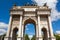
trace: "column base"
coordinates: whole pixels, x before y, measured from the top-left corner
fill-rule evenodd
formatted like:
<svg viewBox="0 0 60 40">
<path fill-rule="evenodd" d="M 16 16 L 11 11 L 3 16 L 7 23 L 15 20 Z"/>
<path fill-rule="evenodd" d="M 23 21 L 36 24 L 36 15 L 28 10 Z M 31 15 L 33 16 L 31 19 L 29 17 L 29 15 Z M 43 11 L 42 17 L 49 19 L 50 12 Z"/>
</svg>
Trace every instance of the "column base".
<svg viewBox="0 0 60 40">
<path fill-rule="evenodd" d="M 56 38 L 54 37 L 50 37 L 49 40 L 56 40 Z"/>
<path fill-rule="evenodd" d="M 5 37 L 4 40 L 12 40 L 12 37 Z M 23 37 L 17 37 L 17 40 L 23 40 Z"/>
<path fill-rule="evenodd" d="M 43 38 L 41 37 L 37 37 L 36 40 L 43 40 Z"/>
<path fill-rule="evenodd" d="M 4 37 L 4 40 L 12 40 L 12 37 Z"/>
<path fill-rule="evenodd" d="M 17 37 L 17 40 L 23 40 L 23 37 Z"/>
</svg>

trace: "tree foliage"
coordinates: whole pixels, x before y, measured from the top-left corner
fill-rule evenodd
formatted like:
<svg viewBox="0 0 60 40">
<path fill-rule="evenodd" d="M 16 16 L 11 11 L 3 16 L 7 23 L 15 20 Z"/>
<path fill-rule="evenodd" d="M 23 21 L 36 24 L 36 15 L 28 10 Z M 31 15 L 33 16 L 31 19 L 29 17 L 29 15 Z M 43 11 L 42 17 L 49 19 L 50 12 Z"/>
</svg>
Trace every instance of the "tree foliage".
<svg viewBox="0 0 60 40">
<path fill-rule="evenodd" d="M 59 35 L 55 35 L 56 39 L 56 40 L 60 40 L 60 36 Z"/>
<path fill-rule="evenodd" d="M 26 40 L 30 40 L 27 34 L 25 36 L 24 34 L 24 39 Z"/>
<path fill-rule="evenodd" d="M 34 35 L 31 40 L 36 40 L 36 36 Z"/>
<path fill-rule="evenodd" d="M 4 37 L 7 35 L 5 34 L 0 36 L 0 40 L 4 40 Z"/>
</svg>

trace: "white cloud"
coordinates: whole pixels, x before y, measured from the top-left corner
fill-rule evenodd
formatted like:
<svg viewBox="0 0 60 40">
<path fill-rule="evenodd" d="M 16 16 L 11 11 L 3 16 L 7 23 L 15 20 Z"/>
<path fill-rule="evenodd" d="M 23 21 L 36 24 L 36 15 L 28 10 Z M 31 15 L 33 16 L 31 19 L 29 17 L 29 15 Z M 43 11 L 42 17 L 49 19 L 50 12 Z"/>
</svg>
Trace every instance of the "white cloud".
<svg viewBox="0 0 60 40">
<path fill-rule="evenodd" d="M 6 30 L 2 29 L 0 29 L 0 35 L 2 35 L 6 33 Z"/>
<path fill-rule="evenodd" d="M 25 27 L 27 31 L 30 29 L 28 27 L 31 25 L 29 24 L 28 23 Z"/>
<path fill-rule="evenodd" d="M 6 29 L 8 28 L 8 24 L 4 23 L 5 22 L 0 22 L 0 35 L 2 35 L 8 31 Z"/>
<path fill-rule="evenodd" d="M 4 29 L 8 27 L 8 24 L 4 23 L 5 22 L 0 22 L 0 29 Z"/>
<path fill-rule="evenodd" d="M 29 29 L 30 28 L 26 28 L 27 32 Z"/>
<path fill-rule="evenodd" d="M 29 25 L 31 24 L 26 24 Z"/>
<path fill-rule="evenodd" d="M 25 29 L 28 31 L 29 30 L 28 26 L 26 24 Z"/>
<path fill-rule="evenodd" d="M 38 5 L 39 6 L 43 6 L 45 2 L 46 4 L 47 2 L 47 6 L 48 4 L 49 8 L 53 9 L 51 11 L 51 17 L 52 19 L 50 20 L 54 21 L 58 21 L 56 20 L 60 19 L 60 11 L 59 13 L 56 9 L 56 6 L 58 1 L 56 0 L 32 0 L 35 1 Z"/>
<path fill-rule="evenodd" d="M 56 20 L 60 19 L 60 12 L 57 12 L 56 8 L 54 11 L 53 9 L 51 15 L 52 21 L 58 21 Z"/>
<path fill-rule="evenodd" d="M 32 35 L 28 35 L 30 39 L 34 36 Z"/>
<path fill-rule="evenodd" d="M 57 2 L 57 0 L 33 0 L 40 6 L 41 6 L 45 3 L 51 4 L 52 2 L 53 4 Z"/>
<path fill-rule="evenodd" d="M 57 34 L 60 34 L 60 31 L 56 31 Z"/>
</svg>

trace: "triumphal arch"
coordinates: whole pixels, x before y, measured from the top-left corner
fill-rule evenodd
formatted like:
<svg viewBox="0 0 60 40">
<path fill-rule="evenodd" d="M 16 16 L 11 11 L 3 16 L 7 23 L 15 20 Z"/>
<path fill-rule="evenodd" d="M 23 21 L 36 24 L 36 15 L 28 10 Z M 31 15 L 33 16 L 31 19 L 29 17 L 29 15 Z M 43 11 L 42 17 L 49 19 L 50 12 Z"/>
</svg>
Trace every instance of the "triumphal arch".
<svg viewBox="0 0 60 40">
<path fill-rule="evenodd" d="M 25 25 L 28 23 L 33 23 L 35 25 L 35 29 L 36 33 L 35 31 L 36 36 L 36 40 L 55 40 L 54 34 L 53 33 L 53 29 L 52 28 L 50 15 L 51 13 L 51 9 L 49 9 L 49 7 L 45 5 L 46 6 L 37 6 L 33 5 L 32 6 L 30 5 L 29 5 L 25 6 L 27 5 L 23 6 L 18 6 L 14 5 L 10 11 L 10 17 L 8 29 L 6 36 L 4 40 L 24 40 L 24 33 Z M 17 30 L 18 31 L 18 35 L 17 32 Z M 18 36 L 15 35 L 17 34 Z M 43 36 L 41 35 L 44 34 Z M 42 32 L 43 32 L 43 33 L 42 34 Z"/>
</svg>

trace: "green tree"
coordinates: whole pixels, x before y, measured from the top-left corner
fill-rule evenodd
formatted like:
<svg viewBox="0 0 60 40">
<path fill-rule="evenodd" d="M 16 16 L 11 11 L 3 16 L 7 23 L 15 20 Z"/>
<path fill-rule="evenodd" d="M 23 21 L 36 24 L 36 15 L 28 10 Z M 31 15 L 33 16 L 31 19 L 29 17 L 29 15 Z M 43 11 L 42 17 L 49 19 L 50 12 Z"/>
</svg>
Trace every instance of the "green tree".
<svg viewBox="0 0 60 40">
<path fill-rule="evenodd" d="M 25 36 L 24 34 L 24 39 L 26 40 L 30 40 L 27 34 Z"/>
<path fill-rule="evenodd" d="M 36 36 L 34 35 L 31 40 L 36 40 Z"/>
<path fill-rule="evenodd" d="M 5 34 L 1 36 L 3 37 L 2 40 L 4 40 L 4 37 L 7 35 Z"/>
<path fill-rule="evenodd" d="M 55 35 L 56 39 L 56 40 L 60 40 L 60 36 L 59 35 Z"/>
<path fill-rule="evenodd" d="M 7 35 L 5 34 L 1 35 L 0 36 L 0 40 L 4 40 L 4 37 Z"/>
</svg>

